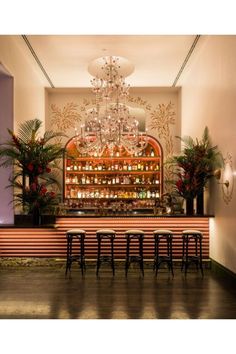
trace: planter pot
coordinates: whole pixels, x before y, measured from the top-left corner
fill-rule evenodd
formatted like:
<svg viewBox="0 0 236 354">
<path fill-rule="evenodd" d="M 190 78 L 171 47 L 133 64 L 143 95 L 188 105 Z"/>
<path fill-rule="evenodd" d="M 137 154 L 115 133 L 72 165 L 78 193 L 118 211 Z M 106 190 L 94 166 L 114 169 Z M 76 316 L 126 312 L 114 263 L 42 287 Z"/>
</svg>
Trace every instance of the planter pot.
<svg viewBox="0 0 236 354">
<path fill-rule="evenodd" d="M 196 204 L 197 214 L 200 215 L 204 215 L 204 189 L 202 188 L 198 194 L 196 198 L 196 203 L 197 205 Z"/>
<path fill-rule="evenodd" d="M 34 208 L 32 215 L 32 219 L 33 225 L 38 226 L 36 225 L 41 225 L 41 216 L 40 211 L 37 207 L 35 210 Z"/>
<path fill-rule="evenodd" d="M 186 199 L 186 215 L 193 215 L 194 213 L 194 198 L 190 198 Z"/>
</svg>

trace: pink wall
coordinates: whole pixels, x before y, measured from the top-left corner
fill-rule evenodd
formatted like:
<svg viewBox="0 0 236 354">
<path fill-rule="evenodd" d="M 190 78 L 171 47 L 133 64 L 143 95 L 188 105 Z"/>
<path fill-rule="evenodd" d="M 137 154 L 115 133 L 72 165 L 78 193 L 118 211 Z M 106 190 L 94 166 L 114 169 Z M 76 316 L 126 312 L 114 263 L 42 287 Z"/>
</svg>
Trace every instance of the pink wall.
<svg viewBox="0 0 236 354">
<path fill-rule="evenodd" d="M 4 142 L 8 137 L 7 128 L 13 129 L 13 77 L 8 74 L 0 63 L 0 143 Z M 8 179 L 11 174 L 12 168 L 0 168 L 0 194 L 1 198 L 0 207 L 0 224 L 12 224 L 14 221 L 14 215 L 13 206 L 10 204 L 12 200 L 13 196 L 13 190 L 10 188 L 5 188 L 9 183 Z"/>
</svg>

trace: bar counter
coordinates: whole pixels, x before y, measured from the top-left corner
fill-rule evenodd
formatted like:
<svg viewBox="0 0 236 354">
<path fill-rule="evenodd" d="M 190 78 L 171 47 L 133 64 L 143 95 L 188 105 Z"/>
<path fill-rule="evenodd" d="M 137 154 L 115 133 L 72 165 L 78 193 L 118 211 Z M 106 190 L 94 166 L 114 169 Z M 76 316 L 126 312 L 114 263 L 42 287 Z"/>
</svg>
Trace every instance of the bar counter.
<svg viewBox="0 0 236 354">
<path fill-rule="evenodd" d="M 114 244 L 114 249 L 115 259 L 122 261 L 125 257 L 126 244 L 124 236 L 124 232 L 129 229 L 140 229 L 145 232 L 144 245 L 144 259 L 153 259 L 154 245 L 153 231 L 160 228 L 169 229 L 174 233 L 173 242 L 173 259 L 180 259 L 182 254 L 182 231 L 186 229 L 197 229 L 203 233 L 203 260 L 209 260 L 209 220 L 213 215 L 198 216 L 176 215 L 140 216 L 135 215 L 117 216 L 67 216 L 56 216 L 55 225 L 32 226 L 8 226 L 0 227 L 0 253 L 1 257 L 43 257 L 66 258 L 66 231 L 72 228 L 80 228 L 86 230 L 85 249 L 85 257 L 89 260 L 96 259 L 97 249 L 96 230 L 103 228 L 110 228 L 116 230 L 116 238 Z"/>
</svg>

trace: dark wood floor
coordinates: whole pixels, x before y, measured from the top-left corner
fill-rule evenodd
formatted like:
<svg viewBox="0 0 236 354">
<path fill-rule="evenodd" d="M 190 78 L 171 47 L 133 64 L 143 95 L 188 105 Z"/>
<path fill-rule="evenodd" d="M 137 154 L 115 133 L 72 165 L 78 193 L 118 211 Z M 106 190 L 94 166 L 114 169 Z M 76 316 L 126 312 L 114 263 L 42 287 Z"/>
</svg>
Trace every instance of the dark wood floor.
<svg viewBox="0 0 236 354">
<path fill-rule="evenodd" d="M 0 268 L 0 319 L 19 319 L 236 319 L 236 289 L 235 284 L 215 276 L 211 270 L 205 270 L 204 277 L 193 269 L 188 273 L 186 279 L 179 269 L 175 269 L 175 277 L 171 278 L 166 270 L 162 270 L 156 279 L 151 268 L 145 269 L 145 277 L 143 279 L 136 267 L 130 269 L 127 279 L 125 278 L 123 266 L 116 269 L 116 275 L 112 277 L 111 270 L 104 265 L 101 269 L 99 278 L 96 278 L 94 266 L 88 267 L 84 278 L 73 264 L 71 276 L 65 279 L 64 272 L 64 267 L 38 267 Z"/>
</svg>

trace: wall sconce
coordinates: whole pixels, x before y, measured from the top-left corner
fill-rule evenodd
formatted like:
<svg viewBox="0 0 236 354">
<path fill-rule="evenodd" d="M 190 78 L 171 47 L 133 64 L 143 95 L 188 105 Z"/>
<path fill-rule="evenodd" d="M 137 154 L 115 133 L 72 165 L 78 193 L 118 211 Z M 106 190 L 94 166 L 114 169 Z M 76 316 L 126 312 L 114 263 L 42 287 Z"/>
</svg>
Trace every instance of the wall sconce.
<svg viewBox="0 0 236 354">
<path fill-rule="evenodd" d="M 214 171 L 214 175 L 219 182 L 220 178 L 223 181 L 217 183 L 222 185 L 222 191 L 224 202 L 227 204 L 231 201 L 233 193 L 234 185 L 234 175 L 233 170 L 232 155 L 228 152 L 226 156 L 223 160 L 224 160 L 224 166 L 222 169 L 218 169 Z"/>
<path fill-rule="evenodd" d="M 218 180 L 222 179 L 221 178 L 222 172 L 221 174 L 221 169 L 218 169 L 214 171 L 214 177 Z M 225 180 L 224 182 L 217 182 L 218 184 L 222 184 L 226 186 L 226 188 L 229 188 L 229 180 Z"/>
</svg>

